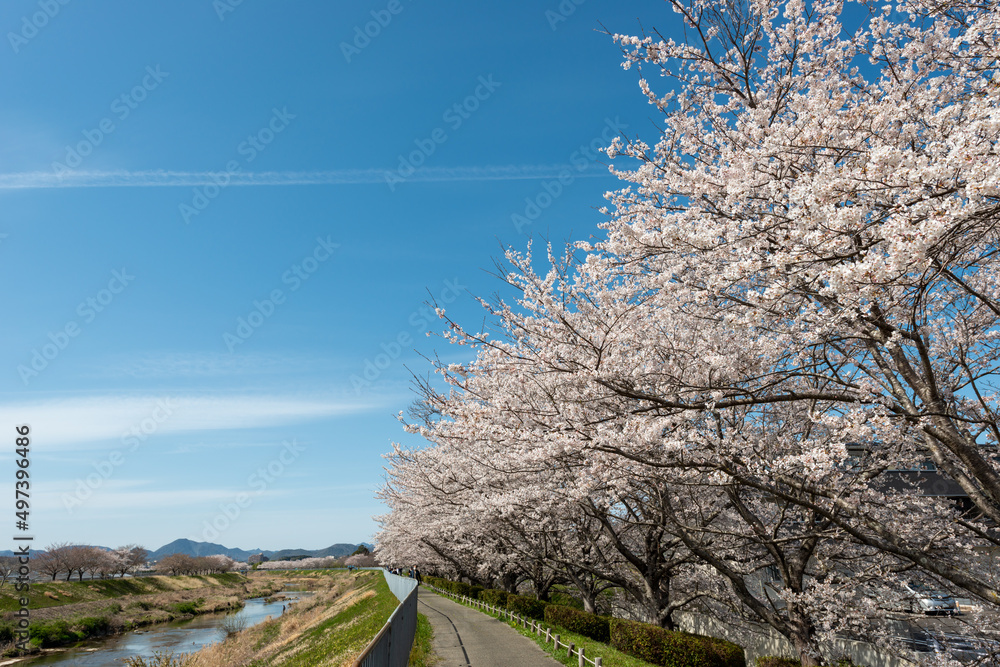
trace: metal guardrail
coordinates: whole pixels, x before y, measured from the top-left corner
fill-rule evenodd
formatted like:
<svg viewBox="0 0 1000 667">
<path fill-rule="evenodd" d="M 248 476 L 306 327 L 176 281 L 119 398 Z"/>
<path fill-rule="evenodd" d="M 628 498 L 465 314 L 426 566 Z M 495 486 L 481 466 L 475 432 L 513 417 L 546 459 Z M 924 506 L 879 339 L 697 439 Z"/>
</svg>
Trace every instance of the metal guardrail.
<svg viewBox="0 0 1000 667">
<path fill-rule="evenodd" d="M 365 649 L 355 662 L 353 667 L 406 667 L 415 636 L 417 615 L 417 580 L 392 574 L 383 568 L 383 573 L 390 589 L 400 602 L 381 630 Z"/>
</svg>

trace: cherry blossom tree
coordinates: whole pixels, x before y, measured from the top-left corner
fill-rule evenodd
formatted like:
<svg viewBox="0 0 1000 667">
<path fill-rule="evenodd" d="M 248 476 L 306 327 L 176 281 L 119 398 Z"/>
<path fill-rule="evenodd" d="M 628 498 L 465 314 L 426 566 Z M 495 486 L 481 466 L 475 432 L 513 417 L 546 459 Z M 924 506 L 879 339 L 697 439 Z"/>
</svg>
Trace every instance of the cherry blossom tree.
<svg viewBox="0 0 1000 667">
<path fill-rule="evenodd" d="M 391 454 L 378 549 L 392 557 L 431 563 L 464 576 L 505 576 L 523 555 L 604 578 L 646 602 L 645 618 L 666 624 L 676 599 L 763 623 L 789 638 L 806 665 L 823 663 L 822 640 L 837 634 L 862 637 L 899 651 L 876 618 L 879 603 L 914 577 L 982 602 L 975 626 L 997 630 L 1000 582 L 988 561 L 968 554 L 1000 547 L 1000 481 L 997 376 L 1000 304 L 998 111 L 1000 14 L 992 5 L 924 0 L 883 3 L 670 0 L 689 37 L 680 44 L 658 34 L 612 36 L 622 46 L 626 67 L 659 73 L 663 88 L 643 77 L 639 87 L 662 117 L 662 131 L 653 144 L 622 137 L 607 150 L 627 186 L 611 194 L 602 238 L 540 263 L 530 252 L 509 251 L 503 277 L 519 293 L 517 303 L 483 301 L 494 329 L 475 332 L 449 320 L 447 338 L 475 355 L 468 364 L 435 364 L 449 390 L 423 390 L 429 418 L 408 427 L 430 446 Z M 540 540 L 532 526 L 569 536 L 582 515 L 602 528 L 591 549 L 565 550 L 571 539 Z M 929 468 L 962 489 L 969 508 L 927 493 L 925 472 Z M 642 573 L 641 581 L 620 575 L 623 563 Z"/>
<path fill-rule="evenodd" d="M 128 544 L 117 548 L 112 552 L 115 559 L 116 566 L 115 572 L 121 577 L 137 571 L 148 562 L 148 551 L 142 546 L 135 544 Z"/>
</svg>

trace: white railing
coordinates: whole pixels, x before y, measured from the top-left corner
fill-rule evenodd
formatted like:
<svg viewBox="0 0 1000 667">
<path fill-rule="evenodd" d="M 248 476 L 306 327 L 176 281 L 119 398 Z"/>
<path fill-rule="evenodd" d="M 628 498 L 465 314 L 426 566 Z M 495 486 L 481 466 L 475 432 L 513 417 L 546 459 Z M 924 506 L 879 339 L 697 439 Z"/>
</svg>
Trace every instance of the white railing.
<svg viewBox="0 0 1000 667">
<path fill-rule="evenodd" d="M 421 584 L 441 594 L 460 601 L 478 610 L 495 614 L 500 618 L 519 625 L 540 637 L 544 634 L 546 644 L 552 644 L 557 652 L 561 649 L 566 649 L 568 658 L 578 657 L 579 667 L 585 667 L 589 664 L 595 667 L 602 667 L 602 659 L 599 655 L 592 659 L 585 655 L 584 647 L 578 647 L 573 643 L 562 643 L 560 634 L 555 634 L 550 627 L 533 619 L 527 619 L 507 609 L 491 605 L 481 600 L 455 594 L 425 583 Z"/>
</svg>

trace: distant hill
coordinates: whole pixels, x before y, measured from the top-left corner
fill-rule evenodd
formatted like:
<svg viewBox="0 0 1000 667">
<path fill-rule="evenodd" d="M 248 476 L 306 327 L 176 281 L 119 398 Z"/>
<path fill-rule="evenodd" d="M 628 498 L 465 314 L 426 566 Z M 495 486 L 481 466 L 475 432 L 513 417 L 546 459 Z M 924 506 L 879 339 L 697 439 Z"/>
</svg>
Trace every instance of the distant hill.
<svg viewBox="0 0 1000 667">
<path fill-rule="evenodd" d="M 316 550 L 300 549 L 265 550 L 259 549 L 246 550 L 235 548 L 229 548 L 219 544 L 204 542 L 198 542 L 187 539 L 179 539 L 171 542 L 150 553 L 150 560 L 158 560 L 167 555 L 174 553 L 182 553 L 193 557 L 216 555 L 225 555 L 239 561 L 245 561 L 250 555 L 262 553 L 271 560 L 282 560 L 292 556 L 319 557 L 325 557 L 330 556 L 338 558 L 352 554 L 360 546 L 355 544 L 338 543 L 325 548 Z M 367 548 L 372 549 L 372 545 L 362 542 Z"/>
<path fill-rule="evenodd" d="M 314 550 L 302 549 L 283 549 L 275 551 L 258 549 L 252 550 L 245 550 L 237 548 L 229 548 L 219 544 L 204 542 L 198 542 L 187 539 L 177 539 L 151 552 L 149 556 L 150 560 L 155 561 L 167 555 L 175 553 L 182 553 L 194 557 L 216 555 L 225 555 L 238 561 L 246 561 L 250 555 L 262 553 L 271 560 L 284 560 L 294 556 L 303 557 L 324 557 L 331 556 L 337 558 L 348 556 L 354 552 L 360 545 L 343 543 L 334 544 L 326 548 Z M 16 552 L 9 550 L 0 550 L 0 557 L 7 556 L 14 556 Z M 372 544 L 366 543 L 360 543 L 370 550 L 374 548 Z M 44 551 L 40 549 L 31 551 L 36 554 Z M 111 548 L 100 546 L 99 548 L 111 551 Z"/>
</svg>

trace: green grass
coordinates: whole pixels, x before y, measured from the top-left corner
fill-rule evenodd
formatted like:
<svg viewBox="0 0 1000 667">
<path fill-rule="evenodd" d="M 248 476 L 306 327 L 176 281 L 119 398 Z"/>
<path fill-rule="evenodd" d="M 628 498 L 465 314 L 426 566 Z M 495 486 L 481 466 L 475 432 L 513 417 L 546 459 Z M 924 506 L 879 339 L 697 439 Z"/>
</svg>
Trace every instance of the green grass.
<svg viewBox="0 0 1000 667">
<path fill-rule="evenodd" d="M 110 618 L 103 616 L 97 617 L 83 617 L 72 619 L 59 619 L 32 622 L 30 630 L 31 634 L 30 643 L 36 647 L 52 647 L 83 640 L 92 637 L 103 636 L 109 633 L 111 625 Z"/>
<path fill-rule="evenodd" d="M 197 613 L 198 604 L 194 601 L 188 601 L 171 605 L 171 609 L 177 613 L 187 615 L 193 615 Z"/>
<path fill-rule="evenodd" d="M 283 667 L 309 667 L 319 664 L 331 656 L 346 656 L 358 653 L 377 635 L 399 603 L 388 587 L 381 572 L 367 571 L 357 575 L 361 590 L 375 592 L 374 596 L 353 605 L 308 631 L 296 642 L 295 653 L 282 663 Z"/>
<path fill-rule="evenodd" d="M 254 650 L 259 650 L 276 639 L 279 636 L 281 628 L 281 617 L 260 624 L 261 630 L 261 635 L 254 647 Z"/>
<path fill-rule="evenodd" d="M 568 631 L 558 626 L 542 623 L 543 627 L 551 627 L 553 635 L 559 633 L 561 643 L 566 644 L 573 643 L 578 648 L 583 646 L 586 657 L 592 660 L 594 657 L 601 656 L 604 667 L 656 667 L 650 663 L 621 652 L 604 643 Z M 551 642 L 546 643 L 544 632 L 540 635 L 536 635 L 528 628 L 523 628 L 518 624 L 501 619 L 497 614 L 480 610 L 475 607 L 471 607 L 508 624 L 521 634 L 533 640 L 545 651 L 556 660 L 569 667 L 578 667 L 578 659 L 574 653 L 574 658 L 569 658 L 565 647 L 556 651 Z M 459 600 L 444 596 L 466 606 L 471 606 Z"/>
<path fill-rule="evenodd" d="M 408 667 L 430 667 L 437 661 L 432 649 L 433 629 L 429 621 L 425 615 L 418 613 L 415 637 L 408 662 Z"/>
</svg>

